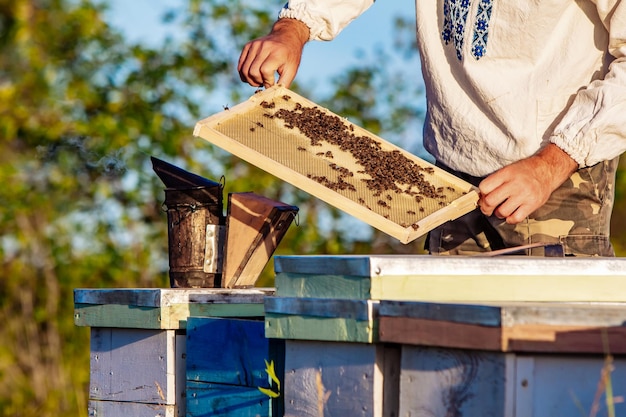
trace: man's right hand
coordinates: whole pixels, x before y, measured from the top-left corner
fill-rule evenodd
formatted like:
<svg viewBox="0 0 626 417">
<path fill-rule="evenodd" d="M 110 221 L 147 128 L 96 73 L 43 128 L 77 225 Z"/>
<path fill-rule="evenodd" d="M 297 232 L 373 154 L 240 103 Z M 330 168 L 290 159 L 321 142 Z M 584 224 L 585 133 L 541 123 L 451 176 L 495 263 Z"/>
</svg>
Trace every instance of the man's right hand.
<svg viewBox="0 0 626 417">
<path fill-rule="evenodd" d="M 277 72 L 279 76 L 277 83 L 289 88 L 296 75 L 301 59 L 304 46 L 309 39 L 310 33 L 308 26 L 298 20 L 284 18 L 277 21 L 268 35 L 249 42 L 243 48 L 238 64 L 238 70 L 241 80 L 255 87 L 263 86 L 267 88 L 275 84 L 275 73 Z"/>
</svg>

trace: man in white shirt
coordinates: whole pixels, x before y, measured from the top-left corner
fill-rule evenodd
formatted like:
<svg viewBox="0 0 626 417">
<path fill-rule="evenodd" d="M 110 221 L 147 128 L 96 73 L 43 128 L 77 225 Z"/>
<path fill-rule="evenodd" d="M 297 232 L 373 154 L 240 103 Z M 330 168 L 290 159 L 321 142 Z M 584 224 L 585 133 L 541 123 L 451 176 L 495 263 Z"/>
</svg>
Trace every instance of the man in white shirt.
<svg viewBox="0 0 626 417">
<path fill-rule="evenodd" d="M 428 247 L 432 254 L 469 254 L 539 242 L 563 244 L 567 255 L 612 256 L 613 250 L 609 240 L 610 216 L 613 203 L 615 174 L 619 155 L 626 149 L 626 3 L 619 0 L 514 0 L 503 2 L 495 0 L 416 0 L 417 38 L 426 90 L 427 110 L 423 136 L 425 148 L 435 157 L 438 165 L 479 186 L 481 194 L 479 209 L 430 233 Z M 291 0 L 286 4 L 269 34 L 245 45 L 239 61 L 239 72 L 242 80 L 254 86 L 270 86 L 277 82 L 288 87 L 296 75 L 305 43 L 310 40 L 329 40 L 373 4 L 373 0 Z M 542 254 L 540 248 L 528 254 Z"/>
</svg>

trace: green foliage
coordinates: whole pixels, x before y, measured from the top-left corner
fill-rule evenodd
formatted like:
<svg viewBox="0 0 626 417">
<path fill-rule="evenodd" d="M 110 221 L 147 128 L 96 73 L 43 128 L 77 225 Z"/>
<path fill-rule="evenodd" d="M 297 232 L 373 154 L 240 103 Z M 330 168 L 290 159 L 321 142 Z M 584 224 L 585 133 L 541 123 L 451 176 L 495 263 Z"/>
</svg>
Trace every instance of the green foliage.
<svg viewBox="0 0 626 417">
<path fill-rule="evenodd" d="M 326 253 L 392 251 L 394 246 L 380 236 L 358 242 L 341 227 L 346 217 L 304 193 L 235 158 L 192 137 L 193 124 L 227 104 L 211 99 L 217 91 L 233 105 L 253 93 L 239 81 L 234 66 L 243 43 L 267 32 L 276 14 L 276 5 L 250 0 L 187 0 L 164 16 L 164 21 L 175 28 L 176 35 L 155 46 L 130 43 L 105 21 L 106 2 L 79 0 L 0 0 L 0 172 L 2 208 L 0 215 L 0 321 L 0 416 L 30 416 L 85 415 L 89 369 L 89 330 L 73 326 L 73 288 L 168 286 L 167 243 L 163 185 L 152 171 L 149 157 L 153 155 L 211 179 L 226 178 L 226 192 L 253 191 L 300 207 L 299 227 L 291 227 L 278 253 Z M 333 108 L 377 131 L 399 132 L 404 120 L 421 116 L 413 107 L 398 105 L 393 113 L 386 110 L 401 90 L 395 80 L 386 87 L 382 79 L 392 75 L 377 69 L 376 61 L 384 56 L 375 54 L 369 65 L 350 71 L 333 82 L 337 88 L 334 97 L 310 97 L 321 102 L 326 99 L 338 103 Z M 270 265 L 260 285 L 273 284 Z M 331 219 L 325 228 L 317 227 L 325 219 Z"/>
<path fill-rule="evenodd" d="M 626 161 L 622 156 L 618 169 L 616 177 L 615 186 L 616 195 L 613 213 L 611 221 L 611 240 L 616 252 L 617 256 L 626 256 L 626 187 Z"/>
</svg>

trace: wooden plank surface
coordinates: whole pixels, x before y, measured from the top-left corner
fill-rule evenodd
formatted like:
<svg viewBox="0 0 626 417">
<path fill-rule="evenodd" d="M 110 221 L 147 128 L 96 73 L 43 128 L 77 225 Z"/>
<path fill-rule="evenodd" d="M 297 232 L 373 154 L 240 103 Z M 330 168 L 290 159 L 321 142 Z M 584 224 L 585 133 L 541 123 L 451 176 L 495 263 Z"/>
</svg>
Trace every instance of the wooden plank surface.
<svg viewBox="0 0 626 417">
<path fill-rule="evenodd" d="M 188 318 L 193 316 L 206 317 L 263 317 L 264 313 L 263 303 L 238 303 L 234 304 L 218 303 L 195 303 L 193 304 L 176 304 L 160 308 L 139 307 L 113 304 L 107 305 L 77 304 L 74 310 L 74 321 L 76 326 L 91 327 L 110 327 L 148 329 L 185 329 Z"/>
<path fill-rule="evenodd" d="M 379 340 L 383 342 L 396 343 L 410 345 L 447 347 L 463 349 L 502 350 L 502 332 L 500 328 L 461 323 L 454 323 L 431 320 L 407 318 L 379 317 Z"/>
<path fill-rule="evenodd" d="M 274 258 L 274 265 L 276 274 L 287 273 L 291 273 L 311 275 L 329 275 L 365 277 L 370 277 L 373 275 L 372 266 L 372 262 L 376 262 L 380 256 L 371 255 L 281 255 Z"/>
<path fill-rule="evenodd" d="M 383 276 L 460 276 L 501 276 L 514 275 L 568 277 L 578 277 L 583 275 L 597 277 L 605 277 L 609 276 L 626 277 L 626 258 L 542 258 L 522 256 L 488 257 L 412 255 L 283 255 L 275 257 L 275 273 L 296 273 L 314 275 L 334 274 L 341 275 L 370 277 Z"/>
<path fill-rule="evenodd" d="M 371 300 L 320 299 L 310 298 L 267 297 L 265 301 L 265 309 L 266 313 L 270 313 L 296 315 L 312 317 L 341 318 L 348 318 L 363 321 L 371 321 L 376 318 L 379 302 Z"/>
<path fill-rule="evenodd" d="M 345 300 L 286 298 L 277 297 L 266 299 L 265 324 L 265 335 L 270 338 L 365 343 L 374 343 L 378 338 L 376 312 L 378 302 L 369 300 Z"/>
<path fill-rule="evenodd" d="M 194 134 L 212 143 L 338 208 L 362 220 L 405 243 L 412 241 L 438 225 L 475 209 L 478 196 L 476 189 L 468 183 L 384 140 L 281 86 L 276 86 L 257 93 L 245 102 L 196 123 Z M 393 178 L 386 186 L 382 180 Z M 379 173 L 382 167 L 385 173 L 381 178 Z M 282 115 L 291 115 L 289 120 Z"/>
<path fill-rule="evenodd" d="M 495 302 L 514 301 L 557 302 L 618 302 L 626 300 L 626 286 L 622 285 L 625 277 L 617 276 L 596 276 L 583 274 L 568 276 L 548 276 L 510 275 L 503 271 L 500 276 L 461 276 L 455 275 L 419 276 L 394 276 L 372 280 L 372 298 L 384 300 L 406 300 L 452 302 Z"/>
<path fill-rule="evenodd" d="M 235 386 L 224 384 L 217 384 L 189 381 L 187 387 L 187 417 L 273 417 L 270 398 L 256 388 L 241 386 Z"/>
<path fill-rule="evenodd" d="M 273 294 L 274 289 L 253 289 L 75 289 L 75 324 L 79 326 L 157 329 L 185 329 L 187 318 L 192 316 L 211 317 L 262 317 L 264 313 L 263 303 L 265 296 Z"/>
<path fill-rule="evenodd" d="M 200 317 L 262 317 L 264 313 L 264 308 L 262 303 L 192 303 L 188 304 L 173 305 L 162 313 L 162 322 L 164 328 L 185 328 L 187 318 L 195 316 Z"/>
<path fill-rule="evenodd" d="M 98 329 L 91 329 L 90 370 L 90 382 L 89 397 L 93 400 L 175 405 L 178 394 L 177 389 L 185 389 L 176 385 L 176 336 L 174 331 L 168 331 L 137 329 Z"/>
<path fill-rule="evenodd" d="M 502 257 L 487 258 L 475 257 L 442 257 L 423 255 L 365 255 L 361 256 L 312 256 L 276 257 L 275 261 L 277 276 L 277 294 L 281 295 L 281 286 L 288 291 L 289 296 L 321 297 L 332 294 L 333 282 L 337 282 L 338 288 L 356 292 L 352 298 L 367 297 L 377 300 L 399 300 L 445 302 L 514 302 L 518 301 L 553 302 L 621 302 L 626 300 L 626 286 L 622 285 L 626 277 L 626 258 L 562 258 Z M 292 285 L 286 282 L 293 278 L 300 281 Z"/>
<path fill-rule="evenodd" d="M 187 303 L 262 303 L 265 295 L 270 295 L 274 293 L 274 288 L 230 289 L 209 288 L 205 289 L 165 288 L 103 288 L 101 289 L 74 289 L 74 301 L 78 304 L 114 304 L 144 307 L 159 307 Z"/>
<path fill-rule="evenodd" d="M 626 403 L 622 400 L 626 394 L 626 360 L 617 356 L 607 363 L 603 355 L 590 356 L 574 355 L 538 355 L 518 357 L 516 369 L 519 377 L 517 381 L 516 416 L 551 417 L 596 416 L 623 416 L 626 412 Z M 615 396 L 612 415 L 607 409 L 606 392 L 601 389 L 601 395 L 597 399 L 596 394 L 601 385 L 601 375 L 605 366 L 609 366 L 612 394 Z"/>
<path fill-rule="evenodd" d="M 510 382 L 505 379 L 507 363 L 505 355 L 492 352 L 470 351 L 403 346 L 401 364 L 399 415 L 420 417 L 441 416 L 474 417 L 514 417 L 506 413 L 506 387 Z M 527 417 L 531 415 L 521 415 L 518 417 Z"/>
<path fill-rule="evenodd" d="M 266 313 L 265 330 L 266 337 L 279 339 L 292 340 L 306 340 L 335 341 L 359 343 L 375 343 L 378 339 L 378 332 L 375 324 L 348 318 L 328 318 L 284 315 L 271 313 Z"/>
<path fill-rule="evenodd" d="M 474 304 L 435 302 L 429 302 L 409 301 L 411 302 L 383 300 L 380 304 L 378 313 L 382 316 L 396 318 L 412 318 L 430 320 L 446 321 L 465 324 L 470 324 L 493 327 L 498 327 L 502 325 L 503 308 L 499 305 L 478 303 Z M 512 305 L 507 303 L 507 306 Z"/>
<path fill-rule="evenodd" d="M 382 416 L 385 400 L 384 384 L 385 376 L 381 371 L 391 368 L 383 363 L 386 359 L 381 345 L 346 343 L 290 341 L 286 341 L 285 368 L 285 417 L 309 417 L 332 416 L 369 417 Z M 389 403 L 387 410 L 389 416 L 398 415 L 396 410 L 390 410 L 394 403 Z M 397 395 L 397 392 L 387 394 Z M 393 355 L 387 359 L 392 360 Z"/>
<path fill-rule="evenodd" d="M 161 320 L 161 312 L 160 308 L 138 307 L 111 304 L 107 305 L 79 304 L 75 304 L 74 309 L 74 324 L 81 327 L 108 328 L 112 327 L 125 328 L 150 329 L 162 329 L 164 326 Z M 174 329 L 180 328 L 179 322 Z"/>
<path fill-rule="evenodd" d="M 517 303 L 494 305 L 478 305 L 382 301 L 379 310 L 379 336 L 381 341 L 415 345 L 504 351 L 511 352 L 611 353 L 620 354 L 626 353 L 626 303 Z"/>
<path fill-rule="evenodd" d="M 615 415 L 619 416 L 626 411 L 626 406 L 621 399 L 626 391 L 626 361 L 618 356 L 607 362 L 604 355 L 590 355 L 518 354 L 413 346 L 402 346 L 399 416 L 429 417 L 433 416 L 482 417 L 561 417 L 606 415 L 606 394 L 600 381 L 604 367 L 611 366 L 610 373 Z"/>
<path fill-rule="evenodd" d="M 371 278 L 368 277 L 336 274 L 332 270 L 327 274 L 313 275 L 287 272 L 277 273 L 274 280 L 278 294 L 282 297 L 322 298 L 329 299 L 372 299 L 371 288 Z"/>
<path fill-rule="evenodd" d="M 129 402 L 101 401 L 90 400 L 88 404 L 88 415 L 102 417 L 119 417 L 123 416 L 142 417 L 182 417 L 186 414 L 178 412 L 176 405 L 154 404 L 145 404 Z"/>
<path fill-rule="evenodd" d="M 568 325 L 594 327 L 622 326 L 626 321 L 626 302 L 554 302 L 550 303 L 538 302 L 520 302 L 466 303 L 399 301 L 384 300 L 380 302 L 379 312 L 380 316 L 395 317 L 406 317 L 496 327 L 527 325 L 547 325 L 564 326 Z"/>
<path fill-rule="evenodd" d="M 502 350 L 516 352 L 541 352 L 615 354 L 626 354 L 626 326 L 608 327 L 571 326 L 521 325 L 510 327 L 503 327 L 502 332 Z"/>
<path fill-rule="evenodd" d="M 626 354 L 626 327 L 553 326 L 549 325 L 521 325 L 501 328 L 410 318 L 401 318 L 379 317 L 379 339 L 384 342 L 397 343 L 409 345 L 429 346 L 509 352 L 585 353 L 606 354 Z"/>
<path fill-rule="evenodd" d="M 265 362 L 270 360 L 269 345 L 268 341 L 264 336 L 264 322 L 251 320 L 203 318 L 192 317 L 188 320 L 187 331 L 187 380 L 191 381 L 245 386 L 254 388 L 259 387 L 269 388 Z"/>
</svg>

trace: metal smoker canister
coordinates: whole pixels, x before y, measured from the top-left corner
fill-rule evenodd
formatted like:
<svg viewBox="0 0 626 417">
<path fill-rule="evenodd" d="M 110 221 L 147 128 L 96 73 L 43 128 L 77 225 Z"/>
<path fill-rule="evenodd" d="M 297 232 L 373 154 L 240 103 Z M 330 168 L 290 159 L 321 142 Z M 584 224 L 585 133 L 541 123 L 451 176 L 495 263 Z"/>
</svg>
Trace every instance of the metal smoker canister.
<svg viewBox="0 0 626 417">
<path fill-rule="evenodd" d="M 221 286 L 220 232 L 225 222 L 223 211 L 222 184 L 214 183 L 216 185 L 185 188 L 165 188 L 165 205 L 167 209 L 169 256 L 169 273 L 171 288 L 215 288 Z"/>
</svg>

